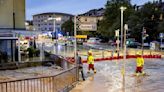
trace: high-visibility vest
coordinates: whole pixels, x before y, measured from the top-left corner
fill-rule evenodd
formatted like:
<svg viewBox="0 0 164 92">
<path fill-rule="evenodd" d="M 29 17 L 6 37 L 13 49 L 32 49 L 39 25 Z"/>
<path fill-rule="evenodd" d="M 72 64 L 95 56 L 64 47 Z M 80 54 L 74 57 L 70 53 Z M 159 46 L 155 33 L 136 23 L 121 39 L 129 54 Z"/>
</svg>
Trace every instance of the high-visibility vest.
<svg viewBox="0 0 164 92">
<path fill-rule="evenodd" d="M 143 57 L 137 57 L 136 62 L 137 67 L 140 67 L 144 65 L 144 61 Z"/>
<path fill-rule="evenodd" d="M 89 55 L 87 59 L 87 63 L 90 64 L 94 64 L 94 59 L 92 55 Z"/>
</svg>

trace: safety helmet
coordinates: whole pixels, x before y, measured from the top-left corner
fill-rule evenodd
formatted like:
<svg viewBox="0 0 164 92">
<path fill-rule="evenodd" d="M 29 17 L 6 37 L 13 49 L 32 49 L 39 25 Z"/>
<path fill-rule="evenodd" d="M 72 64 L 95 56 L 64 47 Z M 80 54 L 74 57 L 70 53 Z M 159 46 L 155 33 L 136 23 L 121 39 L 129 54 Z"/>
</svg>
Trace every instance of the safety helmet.
<svg viewBox="0 0 164 92">
<path fill-rule="evenodd" d="M 88 54 L 92 54 L 92 51 L 90 50 L 89 49 Z"/>
</svg>

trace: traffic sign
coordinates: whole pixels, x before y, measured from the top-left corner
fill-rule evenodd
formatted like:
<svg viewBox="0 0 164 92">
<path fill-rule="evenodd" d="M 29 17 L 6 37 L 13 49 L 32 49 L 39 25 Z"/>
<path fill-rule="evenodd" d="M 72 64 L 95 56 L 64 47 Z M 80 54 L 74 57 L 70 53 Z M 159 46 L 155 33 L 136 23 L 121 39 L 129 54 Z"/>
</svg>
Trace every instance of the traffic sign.
<svg viewBox="0 0 164 92">
<path fill-rule="evenodd" d="M 76 35 L 76 38 L 82 39 L 86 39 L 87 37 L 87 35 Z"/>
<path fill-rule="evenodd" d="M 162 38 L 164 37 L 164 33 L 160 33 L 159 35 L 161 39 Z"/>
<path fill-rule="evenodd" d="M 119 29 L 115 31 L 115 36 L 118 37 L 119 37 Z"/>
<path fill-rule="evenodd" d="M 125 24 L 124 27 L 125 30 L 128 31 L 128 24 Z"/>
</svg>

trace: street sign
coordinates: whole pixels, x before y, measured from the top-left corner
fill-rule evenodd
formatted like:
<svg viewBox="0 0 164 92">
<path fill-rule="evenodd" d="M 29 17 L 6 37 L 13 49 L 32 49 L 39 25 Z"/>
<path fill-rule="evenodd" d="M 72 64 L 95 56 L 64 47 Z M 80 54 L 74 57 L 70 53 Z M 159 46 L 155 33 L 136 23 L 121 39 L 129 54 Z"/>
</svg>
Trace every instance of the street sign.
<svg viewBox="0 0 164 92">
<path fill-rule="evenodd" d="M 76 35 L 76 38 L 82 39 L 86 39 L 87 37 L 87 35 Z"/>
<path fill-rule="evenodd" d="M 160 33 L 159 35 L 161 39 L 162 38 L 164 37 L 164 33 Z"/>
<path fill-rule="evenodd" d="M 119 29 L 115 31 L 115 36 L 118 37 L 119 35 Z"/>
<path fill-rule="evenodd" d="M 79 24 L 79 30 L 92 31 L 96 31 L 97 29 L 97 24 L 81 24 L 83 23 Z"/>
<path fill-rule="evenodd" d="M 124 28 L 127 32 L 128 28 L 128 24 L 125 24 L 124 27 Z"/>
</svg>

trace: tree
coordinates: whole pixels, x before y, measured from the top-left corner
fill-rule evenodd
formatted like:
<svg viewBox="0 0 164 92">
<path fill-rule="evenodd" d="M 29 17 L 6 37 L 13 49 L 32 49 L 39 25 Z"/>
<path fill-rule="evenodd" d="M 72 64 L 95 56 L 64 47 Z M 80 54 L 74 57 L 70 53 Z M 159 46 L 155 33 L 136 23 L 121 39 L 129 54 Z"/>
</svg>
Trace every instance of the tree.
<svg viewBox="0 0 164 92">
<path fill-rule="evenodd" d="M 158 33 L 158 28 L 160 20 L 160 14 L 164 13 L 163 12 L 161 8 L 159 7 L 157 3 L 153 3 L 149 2 L 143 5 L 143 6 L 139 11 L 139 16 L 142 20 L 141 22 L 146 29 L 148 34 L 149 34 L 148 41 L 149 42 L 153 40 L 157 40 L 159 32 Z"/>
<path fill-rule="evenodd" d="M 134 11 L 134 10 L 131 4 L 130 5 L 130 0 L 109 0 L 108 2 L 107 0 L 106 9 L 104 15 L 104 17 L 102 21 L 100 21 L 98 28 L 98 33 L 102 34 L 100 35 L 107 38 L 109 38 L 107 39 L 112 38 L 113 40 L 114 36 L 115 30 L 120 29 L 120 7 L 123 6 L 127 7 L 127 9 L 125 13 L 125 21 L 127 21 L 128 17 L 130 14 L 130 13 Z"/>
<path fill-rule="evenodd" d="M 136 40 L 140 42 L 142 41 L 141 36 L 143 27 L 145 27 L 146 31 L 146 33 L 150 36 L 146 39 L 147 41 L 148 42 L 149 42 L 153 40 L 156 40 L 158 36 L 159 33 L 158 30 L 160 18 L 160 16 L 162 13 L 162 11 L 160 7 L 158 7 L 158 4 L 149 2 L 145 4 L 139 9 L 129 16 L 128 22 L 131 33 L 131 37 L 135 38 Z"/>
<path fill-rule="evenodd" d="M 73 36 L 74 32 L 74 24 L 72 20 L 73 19 L 69 19 L 69 20 L 63 23 L 61 27 L 63 32 L 65 33 L 63 34 L 67 34 L 68 31 L 69 33 L 70 34 L 68 35 Z"/>
</svg>

